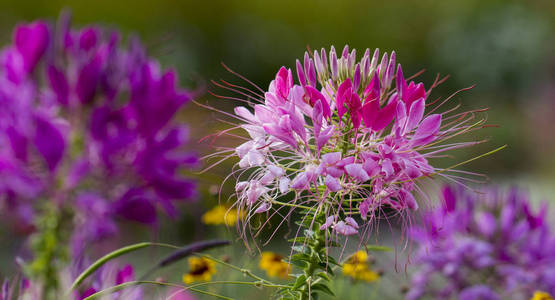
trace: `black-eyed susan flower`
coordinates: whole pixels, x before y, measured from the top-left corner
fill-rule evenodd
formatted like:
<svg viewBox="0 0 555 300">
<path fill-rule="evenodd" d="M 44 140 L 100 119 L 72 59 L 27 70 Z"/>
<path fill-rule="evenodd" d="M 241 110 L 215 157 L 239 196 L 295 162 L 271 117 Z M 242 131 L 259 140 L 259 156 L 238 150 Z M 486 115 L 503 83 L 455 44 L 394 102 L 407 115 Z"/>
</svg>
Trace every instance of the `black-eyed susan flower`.
<svg viewBox="0 0 555 300">
<path fill-rule="evenodd" d="M 291 269 L 290 264 L 284 261 L 282 256 L 272 252 L 262 252 L 261 259 L 259 263 L 259 267 L 263 270 L 265 270 L 268 276 L 272 277 L 287 278 Z"/>
<path fill-rule="evenodd" d="M 357 280 L 369 282 L 374 282 L 378 280 L 381 276 L 376 272 L 370 269 L 370 261 L 367 253 L 361 250 L 352 255 L 343 265 L 343 274 Z"/>
<path fill-rule="evenodd" d="M 189 272 L 183 275 L 183 282 L 186 284 L 190 284 L 197 281 L 210 281 L 212 277 L 216 272 L 216 263 L 212 260 L 202 257 L 192 257 L 188 259 L 189 267 Z"/>
<path fill-rule="evenodd" d="M 245 215 L 241 212 L 237 211 L 237 209 L 231 209 L 226 207 L 222 205 L 218 205 L 213 208 L 205 213 L 202 217 L 202 223 L 209 225 L 220 225 L 224 224 L 227 226 L 231 226 L 236 224 L 237 220 L 243 217 Z"/>
<path fill-rule="evenodd" d="M 530 300 L 554 300 L 554 299 L 549 293 L 541 291 L 536 291 L 533 296 Z"/>
</svg>

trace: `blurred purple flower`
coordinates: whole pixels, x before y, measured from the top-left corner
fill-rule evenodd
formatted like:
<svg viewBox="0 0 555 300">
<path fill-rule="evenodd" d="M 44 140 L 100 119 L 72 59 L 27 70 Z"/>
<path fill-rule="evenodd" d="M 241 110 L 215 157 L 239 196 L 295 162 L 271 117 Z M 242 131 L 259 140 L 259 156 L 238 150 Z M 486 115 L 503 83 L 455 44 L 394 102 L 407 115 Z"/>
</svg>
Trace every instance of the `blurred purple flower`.
<svg viewBox="0 0 555 300">
<path fill-rule="evenodd" d="M 83 288 L 81 292 L 76 292 L 76 299 L 81 300 L 102 290 L 127 282 L 134 281 L 135 279 L 134 267 L 128 264 L 120 268 L 116 263 L 110 262 L 102 267 L 94 276 L 93 280 L 89 283 L 88 287 Z M 141 287 L 132 287 L 113 293 L 111 299 L 136 299 L 138 300 L 143 299 L 143 291 Z"/>
<path fill-rule="evenodd" d="M 406 299 L 419 299 L 428 296 L 446 299 L 457 296 L 461 299 L 530 299 L 535 291 L 539 290 L 555 294 L 555 238 L 546 219 L 547 206 L 543 205 L 538 212 L 534 212 L 526 195 L 516 189 L 505 191 L 494 189 L 486 190 L 482 196 L 447 186 L 443 191 L 443 201 L 441 206 L 425 214 L 422 225 L 413 227 L 410 232 L 413 240 L 420 244 L 416 265 L 418 269 L 412 278 L 412 284 Z"/>
<path fill-rule="evenodd" d="M 154 59 L 149 58 L 137 39 L 131 37 L 127 46 L 121 44 L 119 33 L 93 26 L 77 30 L 71 29 L 69 16 L 62 16 L 56 27 L 41 21 L 18 26 L 14 31 L 13 44 L 6 47 L 0 52 L 0 177 L 0 204 L 6 214 L 22 217 L 18 223 L 32 225 L 33 205 L 37 200 L 50 200 L 62 205 L 70 206 L 75 213 L 75 231 L 71 241 L 74 254 L 81 254 L 89 243 L 103 239 L 118 232 L 114 218 L 119 217 L 151 225 L 157 223 L 157 207 L 161 208 L 173 217 L 177 214 L 175 201 L 191 201 L 195 195 L 195 182 L 182 176 L 184 168 L 195 167 L 197 156 L 186 149 L 188 141 L 188 129 L 174 120 L 181 107 L 192 99 L 190 93 L 179 88 L 176 71 L 163 71 Z"/>
</svg>

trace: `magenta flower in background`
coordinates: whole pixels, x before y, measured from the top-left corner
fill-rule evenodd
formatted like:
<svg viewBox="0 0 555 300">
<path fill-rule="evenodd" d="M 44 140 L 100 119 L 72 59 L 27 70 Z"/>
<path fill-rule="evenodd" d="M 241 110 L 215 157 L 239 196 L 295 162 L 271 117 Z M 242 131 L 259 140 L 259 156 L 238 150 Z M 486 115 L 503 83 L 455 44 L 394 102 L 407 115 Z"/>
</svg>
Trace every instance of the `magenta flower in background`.
<svg viewBox="0 0 555 300">
<path fill-rule="evenodd" d="M 84 299 L 100 291 L 123 283 L 136 280 L 135 275 L 134 268 L 128 264 L 122 267 L 118 267 L 116 263 L 110 263 L 102 267 L 102 268 L 96 275 L 89 287 L 80 293 L 77 293 L 76 298 L 79 300 Z M 111 299 L 136 299 L 138 300 L 143 299 L 143 287 L 133 287 L 130 289 L 125 289 L 111 295 Z"/>
<path fill-rule="evenodd" d="M 436 168 L 429 162 L 430 158 L 441 157 L 445 151 L 474 145 L 478 142 L 466 142 L 448 143 L 449 138 L 481 128 L 485 120 L 475 120 L 474 112 L 455 113 L 455 107 L 444 112 L 436 110 L 448 101 L 428 101 L 431 89 L 442 81 L 437 81 L 427 91 L 422 83 L 406 80 L 394 52 L 379 59 L 379 49 L 372 54 L 367 49 L 359 62 L 355 52 L 346 46 L 339 57 L 332 46 L 329 54 L 323 49 L 312 54 L 305 53 L 304 64 L 297 60 L 295 73 L 285 67 L 281 68 L 267 90 L 258 89 L 253 91 L 224 83 L 219 86 L 236 91 L 247 98 L 243 101 L 247 105 L 235 107 L 235 118 L 239 120 L 238 128 L 244 129 L 249 135 L 239 147 L 216 154 L 237 156 L 240 160 L 233 174 L 237 179 L 237 206 L 253 214 L 272 211 L 288 216 L 293 211 L 292 207 L 325 211 L 327 220 L 321 229 L 331 228 L 339 235 L 355 235 L 366 231 L 386 208 L 405 215 L 419 207 L 413 194 L 419 190 L 419 179 L 434 175 L 445 176 L 458 180 L 456 170 Z M 292 200 L 282 206 L 279 198 Z M 224 130 L 223 134 L 236 135 Z"/>
<path fill-rule="evenodd" d="M 465 192 L 461 189 L 446 187 L 443 191 L 443 204 L 431 211 L 425 213 L 421 225 L 411 229 L 411 236 L 420 246 L 416 256 L 417 271 L 413 274 L 407 299 L 420 299 L 424 297 L 434 297 L 440 299 L 450 299 L 455 296 L 462 300 L 485 299 L 531 299 L 534 292 L 540 290 L 554 295 L 555 291 L 555 239 L 547 219 L 547 205 L 542 205 L 539 211 L 533 210 L 526 194 L 516 189 L 506 190 L 491 188 L 480 194 Z"/>
<path fill-rule="evenodd" d="M 176 216 L 175 202 L 192 200 L 195 193 L 195 183 L 181 174 L 183 170 L 197 165 L 197 156 L 187 150 L 188 134 L 187 128 L 175 122 L 176 112 L 192 99 L 190 93 L 177 87 L 177 76 L 174 70 L 163 71 L 154 59 L 148 57 L 140 43 L 132 37 L 126 45 L 121 44 L 119 33 L 94 26 L 78 29 L 70 29 L 69 18 L 62 17 L 56 27 L 41 21 L 18 26 L 14 32 L 13 44 L 4 48 L 0 55 L 0 202 L 4 212 L 12 217 L 17 216 L 19 227 L 32 228 L 34 211 L 42 201 L 52 201 L 58 205 L 72 207 L 76 229 L 72 239 L 72 247 L 77 256 L 90 243 L 117 233 L 114 217 L 119 217 L 151 225 L 157 223 L 157 206 L 171 216 Z"/>
</svg>

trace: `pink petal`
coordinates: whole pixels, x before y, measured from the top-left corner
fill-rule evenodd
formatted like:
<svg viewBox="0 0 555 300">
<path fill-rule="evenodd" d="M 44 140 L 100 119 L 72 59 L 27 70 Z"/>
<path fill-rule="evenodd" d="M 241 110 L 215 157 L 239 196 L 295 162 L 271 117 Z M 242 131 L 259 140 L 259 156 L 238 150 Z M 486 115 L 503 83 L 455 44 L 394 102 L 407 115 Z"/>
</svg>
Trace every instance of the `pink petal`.
<svg viewBox="0 0 555 300">
<path fill-rule="evenodd" d="M 351 217 L 347 217 L 346 219 L 345 217 L 345 222 L 352 227 L 356 229 L 360 228 L 359 227 L 359 226 L 356 221 L 352 218 Z"/>
<path fill-rule="evenodd" d="M 367 100 L 363 106 L 362 105 L 361 112 L 362 118 L 366 127 L 371 129 L 374 122 L 378 115 L 379 108 L 379 104 L 378 100 L 373 100 L 369 102 Z"/>
<path fill-rule="evenodd" d="M 286 177 L 282 177 L 279 182 L 279 189 L 282 194 L 284 194 L 288 192 L 289 191 L 290 179 Z"/>
<path fill-rule="evenodd" d="M 346 111 L 346 109 L 344 105 L 345 104 L 349 103 L 351 94 L 352 94 L 352 84 L 351 80 L 348 78 L 338 87 L 337 94 L 336 102 L 337 104 L 337 110 L 340 120 Z"/>
<path fill-rule="evenodd" d="M 404 132 L 409 132 L 413 130 L 420 122 L 421 121 L 424 114 L 425 106 L 425 102 L 423 98 L 419 100 L 412 103 L 407 121 Z"/>
<path fill-rule="evenodd" d="M 333 192 L 337 192 L 341 190 L 342 188 L 339 182 L 339 180 L 329 175 L 326 175 L 325 180 L 325 184 L 328 189 Z"/>
<path fill-rule="evenodd" d="M 428 142 L 429 138 L 433 138 L 437 133 L 440 127 L 441 123 L 441 119 L 442 119 L 440 114 L 433 114 L 424 119 L 416 131 L 412 138 L 413 143 L 415 146 L 424 144 L 424 142 Z"/>
<path fill-rule="evenodd" d="M 323 155 L 322 156 L 322 162 L 329 165 L 335 164 L 341 160 L 341 152 L 330 152 L 332 153 L 327 153 Z"/>
<path fill-rule="evenodd" d="M 334 230 L 338 233 L 347 236 L 353 235 L 358 233 L 358 231 L 354 228 L 343 221 L 339 221 L 334 227 Z"/>
<path fill-rule="evenodd" d="M 290 88 L 291 88 L 292 84 L 290 84 L 290 79 L 289 77 L 291 72 L 290 70 L 288 71 L 285 67 L 281 67 L 277 74 L 275 79 L 276 91 L 278 95 L 286 99 L 288 97 Z"/>
<path fill-rule="evenodd" d="M 386 105 L 383 109 L 381 109 L 377 117 L 372 125 L 372 130 L 377 131 L 379 131 L 387 127 L 392 120 L 396 112 L 397 102 L 390 102 L 390 103 Z"/>
<path fill-rule="evenodd" d="M 364 182 L 370 179 L 369 175 L 366 172 L 363 168 L 361 164 L 350 164 L 345 166 L 345 169 L 348 174 L 362 182 Z"/>
<path fill-rule="evenodd" d="M 246 108 L 241 106 L 237 106 L 239 107 L 235 107 L 234 112 L 235 110 L 235 114 L 241 117 L 250 122 L 256 123 L 256 119 L 254 115 Z"/>
<path fill-rule="evenodd" d="M 329 104 L 324 96 L 319 91 L 314 88 L 310 86 L 306 86 L 305 88 L 307 96 L 309 96 L 310 100 L 310 104 L 314 106 L 317 101 L 321 102 L 323 111 L 323 114 L 325 118 L 330 118 L 331 116 L 331 110 L 329 106 Z"/>
<path fill-rule="evenodd" d="M 258 206 L 258 207 L 254 212 L 255 214 L 262 213 L 267 211 L 271 208 L 271 204 L 268 202 L 263 202 L 263 203 Z"/>
<path fill-rule="evenodd" d="M 332 215 L 327 217 L 325 222 L 320 228 L 320 230 L 323 230 L 329 228 L 335 221 L 335 216 Z"/>
<path fill-rule="evenodd" d="M 396 77 L 396 84 L 397 92 L 400 96 L 401 99 L 406 102 L 404 93 L 405 94 L 408 88 L 403 74 L 401 65 L 399 63 L 398 65 Z M 408 106 L 411 103 L 407 103 Z"/>
<path fill-rule="evenodd" d="M 363 94 L 365 98 L 365 103 L 375 100 L 380 101 L 380 97 L 381 83 L 379 77 L 378 72 L 376 72 L 373 77 L 371 81 L 365 90 Z"/>
</svg>

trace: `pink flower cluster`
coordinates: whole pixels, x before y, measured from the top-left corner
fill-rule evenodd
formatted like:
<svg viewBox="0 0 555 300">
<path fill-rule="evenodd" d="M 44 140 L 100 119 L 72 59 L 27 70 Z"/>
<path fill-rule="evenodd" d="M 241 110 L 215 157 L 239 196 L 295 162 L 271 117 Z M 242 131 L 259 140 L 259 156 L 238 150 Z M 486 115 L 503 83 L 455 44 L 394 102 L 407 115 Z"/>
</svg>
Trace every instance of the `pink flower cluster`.
<svg viewBox="0 0 555 300">
<path fill-rule="evenodd" d="M 385 53 L 380 62 L 378 49 L 372 55 L 368 49 L 358 63 L 355 52 L 346 46 L 339 58 L 332 46 L 328 56 L 325 50 L 315 51 L 312 57 L 305 52 L 304 64 L 297 60 L 296 73 L 299 84 L 294 83 L 293 71 L 282 66 L 262 98 L 247 102 L 249 107 L 240 106 L 235 108 L 236 117 L 241 121 L 240 127 L 248 132 L 250 138 L 234 150 L 239 158 L 239 178 L 236 188 L 238 205 L 253 213 L 262 213 L 274 207 L 278 210 L 283 207 L 277 199 L 293 192 L 295 197 L 286 206 L 324 209 L 328 218 L 323 228 L 333 228 L 337 234 L 349 235 L 358 234 L 359 226 L 351 216 L 359 215 L 364 222 L 372 220 L 382 208 L 387 207 L 399 212 L 419 208 L 413 193 L 418 188 L 415 180 L 441 171 L 428 163 L 428 159 L 446 150 L 467 146 L 474 143 L 445 144 L 446 139 L 473 129 L 475 125 L 469 124 L 466 115 L 433 113 L 434 109 L 425 114 L 429 92 L 422 83 L 407 82 L 393 52 L 389 55 Z"/>
</svg>

